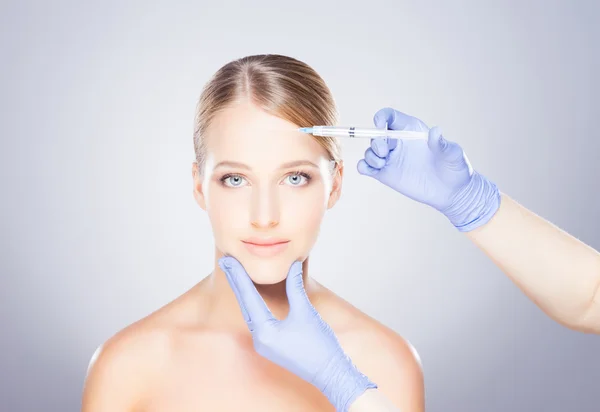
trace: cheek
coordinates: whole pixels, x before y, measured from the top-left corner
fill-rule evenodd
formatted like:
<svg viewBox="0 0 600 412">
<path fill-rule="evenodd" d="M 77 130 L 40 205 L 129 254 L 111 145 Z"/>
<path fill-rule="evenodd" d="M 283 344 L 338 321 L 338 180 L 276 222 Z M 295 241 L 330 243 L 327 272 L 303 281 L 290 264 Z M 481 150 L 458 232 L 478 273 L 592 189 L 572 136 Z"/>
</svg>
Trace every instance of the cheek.
<svg viewBox="0 0 600 412">
<path fill-rule="evenodd" d="M 326 208 L 326 197 L 322 182 L 318 182 L 310 187 L 302 188 L 286 188 L 282 198 L 282 224 L 289 230 L 300 238 L 304 237 L 307 241 L 312 242 L 318 233 Z"/>
<path fill-rule="evenodd" d="M 207 202 L 207 213 L 212 227 L 215 240 L 217 246 L 226 246 L 222 244 L 232 238 L 232 234 L 236 234 L 248 227 L 247 202 L 244 198 L 244 190 L 228 190 L 221 187 L 216 183 L 211 182 L 209 187 L 210 195 Z"/>
</svg>

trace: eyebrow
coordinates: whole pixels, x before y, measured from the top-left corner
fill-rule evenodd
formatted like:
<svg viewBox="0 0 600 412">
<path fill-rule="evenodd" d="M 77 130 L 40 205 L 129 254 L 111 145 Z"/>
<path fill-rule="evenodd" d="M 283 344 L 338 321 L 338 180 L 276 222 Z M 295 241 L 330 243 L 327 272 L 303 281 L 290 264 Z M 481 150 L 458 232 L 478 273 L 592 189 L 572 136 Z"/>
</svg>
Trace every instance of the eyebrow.
<svg viewBox="0 0 600 412">
<path fill-rule="evenodd" d="M 318 165 L 310 161 L 306 160 L 296 160 L 298 161 L 293 161 L 285 163 L 279 166 L 279 169 L 285 169 L 300 166 L 310 166 L 318 169 L 319 167 Z M 222 161 L 215 165 L 214 169 L 221 167 L 230 167 L 251 170 L 251 167 L 243 163 L 231 161 Z"/>
</svg>

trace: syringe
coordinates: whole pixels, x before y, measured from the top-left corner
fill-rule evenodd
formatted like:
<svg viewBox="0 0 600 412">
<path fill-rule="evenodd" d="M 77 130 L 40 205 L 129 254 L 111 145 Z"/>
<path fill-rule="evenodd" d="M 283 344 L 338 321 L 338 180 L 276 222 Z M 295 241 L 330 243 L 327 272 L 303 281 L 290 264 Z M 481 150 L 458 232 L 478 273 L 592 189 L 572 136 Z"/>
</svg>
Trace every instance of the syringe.
<svg viewBox="0 0 600 412">
<path fill-rule="evenodd" d="M 427 139 L 428 135 L 428 132 L 423 132 L 369 128 L 344 127 L 338 126 L 312 126 L 314 127 L 300 128 L 297 130 L 300 132 L 311 134 L 315 136 L 330 137 L 364 138 L 389 137 L 403 139 Z"/>
</svg>

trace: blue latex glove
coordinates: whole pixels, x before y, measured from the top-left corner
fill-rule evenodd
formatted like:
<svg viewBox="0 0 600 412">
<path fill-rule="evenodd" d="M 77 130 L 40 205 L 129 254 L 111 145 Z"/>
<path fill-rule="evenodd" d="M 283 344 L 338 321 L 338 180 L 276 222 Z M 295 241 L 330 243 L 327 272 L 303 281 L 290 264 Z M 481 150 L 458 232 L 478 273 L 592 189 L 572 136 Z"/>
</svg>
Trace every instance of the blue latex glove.
<svg viewBox="0 0 600 412">
<path fill-rule="evenodd" d="M 230 285 L 233 290 L 252 336 L 255 349 L 261 356 L 284 368 L 317 387 L 335 407 L 337 411 L 347 411 L 356 398 L 366 390 L 378 387 L 359 371 L 344 352 L 331 328 L 320 316 L 308 299 L 303 284 L 301 262 L 294 262 L 289 270 L 286 282 L 286 288 L 290 309 L 287 318 L 283 320 L 276 319 L 270 311 L 243 267 L 236 259 L 230 256 L 219 258 L 219 265 L 226 275 Z"/>
<path fill-rule="evenodd" d="M 429 128 L 420 120 L 390 108 L 385 108 L 378 111 L 373 118 L 376 128 L 385 128 L 386 122 L 388 129 L 397 130 L 426 131 L 428 135 L 427 141 L 419 139 L 409 140 L 386 138 L 372 139 L 370 147 L 366 150 L 364 158 L 358 162 L 357 169 L 360 174 L 370 176 L 407 197 L 432 207 L 443 213 L 460 232 L 470 231 L 488 222 L 500 207 L 500 193 L 495 184 L 473 170 L 463 150 L 458 144 L 444 139 L 438 127 Z"/>
</svg>

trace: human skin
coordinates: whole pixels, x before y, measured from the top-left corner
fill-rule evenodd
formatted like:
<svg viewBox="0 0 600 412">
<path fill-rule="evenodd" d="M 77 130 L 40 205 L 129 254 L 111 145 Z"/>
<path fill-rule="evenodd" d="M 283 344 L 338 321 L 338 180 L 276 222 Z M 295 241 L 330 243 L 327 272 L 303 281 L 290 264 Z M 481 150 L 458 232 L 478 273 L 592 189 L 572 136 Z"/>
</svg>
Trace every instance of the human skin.
<svg viewBox="0 0 600 412">
<path fill-rule="evenodd" d="M 305 260 L 317 239 L 320 226 L 326 210 L 334 205 L 338 197 L 341 181 L 341 173 L 332 174 L 327 172 L 330 163 L 324 148 L 312 137 L 298 132 L 297 126 L 261 111 L 250 104 L 243 102 L 214 119 L 206 137 L 208 145 L 207 158 L 201 178 L 195 178 L 196 183 L 195 196 L 202 209 L 206 210 L 212 227 L 218 257 L 225 253 L 235 256 L 244 266 L 254 282 L 265 285 L 281 282 L 286 277 L 289 267 L 294 260 Z M 257 256 L 251 252 L 243 241 L 251 238 L 268 239 L 275 238 L 289 240 L 280 253 L 269 257 Z M 309 163 L 286 167 L 279 166 L 295 163 Z M 334 193 L 330 195 L 333 184 L 337 185 Z M 240 163 L 239 167 L 228 163 Z"/>
<path fill-rule="evenodd" d="M 317 239 L 320 226 L 326 211 L 337 203 L 342 185 L 343 166 L 329 174 L 326 152 L 312 137 L 296 132 L 298 126 L 264 112 L 246 101 L 222 111 L 214 120 L 207 135 L 207 161 L 204 170 L 199 172 L 195 163 L 192 168 L 194 196 L 200 207 L 207 212 L 215 239 L 214 269 L 208 276 L 170 303 L 115 334 L 96 351 L 90 364 L 83 397 L 82 412 L 127 411 L 195 411 L 202 410 L 239 411 L 333 411 L 332 405 L 314 386 L 263 358 L 254 349 L 252 339 L 230 284 L 216 262 L 225 254 L 232 254 L 243 264 L 270 310 L 279 319 L 285 318 L 289 310 L 285 289 L 285 278 L 291 263 L 296 260 L 302 260 L 304 285 L 311 303 L 336 334 L 342 347 L 360 371 L 377 384 L 380 392 L 403 412 L 424 411 L 424 383 L 418 356 L 409 343 L 396 333 L 360 311 L 314 280 L 309 267 L 309 254 Z M 290 240 L 280 252 L 267 257 L 254 255 L 242 241 L 256 237 L 264 239 L 274 237 Z M 312 162 L 318 165 L 279 169 L 280 164 L 299 160 Z M 222 161 L 243 162 L 251 170 L 228 167 L 214 167 Z M 299 172 L 308 173 L 312 178 L 308 182 Z M 229 174 L 224 187 L 220 179 Z"/>
<path fill-rule="evenodd" d="M 600 334 L 600 253 L 568 233 L 524 207 L 502 192 L 502 200 L 498 211 L 488 223 L 472 231 L 464 234 L 479 248 L 506 274 L 511 281 L 546 314 L 561 325 L 576 331 L 593 334 Z"/>
</svg>

